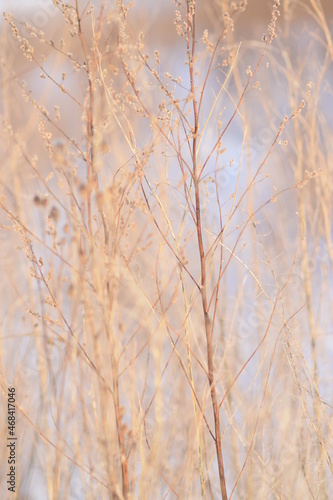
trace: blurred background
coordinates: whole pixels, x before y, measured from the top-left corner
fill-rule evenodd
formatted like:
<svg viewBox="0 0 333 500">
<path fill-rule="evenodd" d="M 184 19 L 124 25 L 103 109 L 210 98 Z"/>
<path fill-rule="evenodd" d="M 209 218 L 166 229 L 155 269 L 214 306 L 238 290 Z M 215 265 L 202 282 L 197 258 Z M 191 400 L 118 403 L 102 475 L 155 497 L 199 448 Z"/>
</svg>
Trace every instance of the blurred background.
<svg viewBox="0 0 333 500">
<path fill-rule="evenodd" d="M 120 404 L 129 464 L 133 498 L 219 498 L 217 469 L 212 440 L 199 411 L 202 407 L 211 426 L 213 421 L 205 371 L 206 358 L 202 313 L 193 279 L 201 279 L 194 223 L 186 206 L 185 187 L 191 194 L 190 181 L 182 173 L 176 147 L 189 164 L 188 135 L 165 88 L 171 89 L 189 123 L 193 123 L 185 39 L 176 33 L 175 9 L 184 16 L 184 2 L 138 0 L 128 11 L 125 37 L 116 3 L 78 2 L 82 21 L 80 38 L 75 22 L 75 2 L 56 6 L 57 2 L 32 2 L 20 8 L 5 0 L 1 9 L 14 17 L 1 21 L 1 164 L 1 357 L 2 415 L 7 415 L 6 388 L 11 384 L 17 388 L 17 425 L 19 464 L 17 498 L 122 498 L 115 485 L 121 484 L 118 425 L 113 382 L 119 377 Z M 223 237 L 215 247 L 222 250 L 222 276 L 214 331 L 217 390 L 221 404 L 222 439 L 229 495 L 235 486 L 234 498 L 330 498 L 332 494 L 332 258 L 332 30 L 333 2 L 281 0 L 275 38 L 262 57 L 274 2 L 269 0 L 240 2 L 197 0 L 197 42 L 196 79 L 198 96 L 205 85 L 199 122 L 201 135 L 197 162 L 206 167 L 202 185 L 202 207 L 206 249 L 211 248 L 223 227 Z M 205 82 L 211 55 L 205 38 L 215 44 L 224 26 L 227 11 L 235 27 L 225 36 Z M 119 43 L 129 46 L 122 56 L 135 77 L 145 109 L 138 102 L 120 62 Z M 219 276 L 220 254 L 216 250 L 208 262 L 211 297 Z M 88 135 L 91 105 L 87 61 L 94 67 L 93 138 Z M 158 81 L 137 56 L 137 48 L 148 54 L 150 67 L 154 69 L 158 50 Z M 1 492 L 5 499 L 7 462 L 1 461 Z M 212 154 L 220 132 L 229 122 L 218 155 Z M 166 114 L 164 137 L 152 118 Z M 179 273 L 178 251 L 190 273 Z M 138 153 L 145 176 L 135 166 L 134 148 Z M 289 118 L 281 136 L 276 137 L 285 115 Z M 7 437 L 6 418 L 1 419 L 1 435 Z M 243 96 L 243 91 L 254 71 L 256 75 Z M 151 211 L 140 188 L 144 184 Z M 89 169 L 94 149 L 94 171 Z M 142 46 L 137 42 L 143 31 Z"/>
</svg>

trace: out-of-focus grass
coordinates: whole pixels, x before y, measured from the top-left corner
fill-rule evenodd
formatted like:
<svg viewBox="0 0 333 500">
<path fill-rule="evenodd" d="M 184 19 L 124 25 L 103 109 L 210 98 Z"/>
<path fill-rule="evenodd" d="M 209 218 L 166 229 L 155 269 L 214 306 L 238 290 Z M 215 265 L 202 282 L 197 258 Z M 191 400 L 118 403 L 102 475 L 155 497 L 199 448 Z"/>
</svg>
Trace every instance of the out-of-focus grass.
<svg viewBox="0 0 333 500">
<path fill-rule="evenodd" d="M 222 11 L 212 6 L 209 18 L 194 17 L 193 2 L 181 2 L 172 18 L 144 25 L 149 43 L 139 34 L 140 4 L 128 10 L 120 1 L 113 6 L 60 4 L 49 12 L 45 30 L 7 14 L 2 26 L 1 73 L 1 266 L 2 270 L 1 357 L 2 415 L 6 415 L 7 386 L 16 386 L 18 453 L 17 498 L 221 498 L 221 455 L 228 498 L 329 498 L 332 490 L 331 311 L 332 277 L 331 125 L 328 111 L 331 98 L 331 44 L 326 16 L 315 1 L 305 5 L 275 4 L 270 22 L 271 3 L 267 1 L 266 40 L 242 38 L 246 15 L 224 1 Z M 218 460 L 215 435 L 220 431 L 222 452 Z M 6 417 L 1 420 L 1 434 L 8 435 Z M 2 459 L 2 478 L 7 475 L 7 460 Z M 173 53 L 160 41 L 166 36 Z M 195 25 L 196 49 L 191 43 Z M 3 495 L 8 485 L 2 480 Z"/>
</svg>

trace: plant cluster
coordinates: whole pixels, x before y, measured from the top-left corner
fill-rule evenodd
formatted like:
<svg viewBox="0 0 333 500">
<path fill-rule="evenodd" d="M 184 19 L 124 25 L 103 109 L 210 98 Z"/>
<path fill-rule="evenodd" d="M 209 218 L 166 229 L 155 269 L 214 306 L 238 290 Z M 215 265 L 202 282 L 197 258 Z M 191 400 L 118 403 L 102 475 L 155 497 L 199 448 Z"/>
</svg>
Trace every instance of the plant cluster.
<svg viewBox="0 0 333 500">
<path fill-rule="evenodd" d="M 34 14 L 34 22 L 4 12 L 2 55 L 2 141 L 1 218 L 3 297 L 1 388 L 6 395 L 9 382 L 16 386 L 23 452 L 20 459 L 19 498 L 54 498 L 299 498 L 328 498 L 332 489 L 332 411 L 329 356 L 332 282 L 330 128 L 321 104 L 333 47 L 324 13 L 316 0 L 304 9 L 314 20 L 311 54 L 321 54 L 315 75 L 294 54 L 293 20 L 296 2 L 271 1 L 266 33 L 257 42 L 239 42 L 235 33 L 238 20 L 247 15 L 247 2 L 211 2 L 217 24 L 200 29 L 199 3 L 194 0 L 175 0 L 173 24 L 165 17 L 173 55 L 138 26 L 144 20 L 142 4 L 53 0 L 51 9 Z"/>
</svg>

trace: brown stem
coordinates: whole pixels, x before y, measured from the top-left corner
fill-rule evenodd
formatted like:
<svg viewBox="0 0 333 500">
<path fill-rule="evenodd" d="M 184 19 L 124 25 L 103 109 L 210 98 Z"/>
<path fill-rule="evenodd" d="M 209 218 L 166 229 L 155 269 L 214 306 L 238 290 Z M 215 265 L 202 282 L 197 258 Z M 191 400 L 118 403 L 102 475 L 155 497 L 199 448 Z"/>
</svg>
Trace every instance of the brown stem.
<svg viewBox="0 0 333 500">
<path fill-rule="evenodd" d="M 123 495 L 125 500 L 128 498 L 129 490 L 129 482 L 128 465 L 126 457 L 125 443 L 123 430 L 122 419 L 121 411 L 119 401 L 118 375 L 118 365 L 114 361 L 113 366 L 113 380 L 114 402 L 116 421 L 118 438 L 118 442 L 120 454 L 121 461 L 122 481 L 122 485 Z"/>
<path fill-rule="evenodd" d="M 195 23 L 195 9 L 191 21 L 189 21 L 188 43 L 189 65 L 191 88 L 191 92 L 193 100 L 193 109 L 194 121 L 192 151 L 193 179 L 195 198 L 196 228 L 200 257 L 201 275 L 201 284 L 200 291 L 204 316 L 207 352 L 208 376 L 214 417 L 215 435 L 215 442 L 220 482 L 221 496 L 222 500 L 228 500 L 221 442 L 221 436 L 219 410 L 217 399 L 214 377 L 213 348 L 213 333 L 208 311 L 207 290 L 206 263 L 206 259 L 204 247 L 202 226 L 200 192 L 199 188 L 200 182 L 200 173 L 198 173 L 197 158 L 197 142 L 199 123 L 199 116 L 197 102 L 195 95 L 194 73 L 193 69 L 196 40 Z M 187 2 L 189 20 L 190 18 L 189 6 L 190 2 Z M 192 43 L 190 48 L 190 37 L 189 33 L 191 33 Z"/>
</svg>

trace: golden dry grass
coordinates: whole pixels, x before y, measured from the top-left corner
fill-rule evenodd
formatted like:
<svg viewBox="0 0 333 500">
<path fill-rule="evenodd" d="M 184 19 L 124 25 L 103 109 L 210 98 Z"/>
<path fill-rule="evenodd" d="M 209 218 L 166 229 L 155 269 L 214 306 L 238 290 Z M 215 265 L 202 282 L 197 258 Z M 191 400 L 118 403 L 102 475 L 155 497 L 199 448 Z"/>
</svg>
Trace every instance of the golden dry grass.
<svg viewBox="0 0 333 500">
<path fill-rule="evenodd" d="M 242 499 L 305 498 L 327 499 L 332 496 L 332 226 L 332 125 L 329 111 L 331 102 L 332 46 L 329 21 L 319 2 L 263 2 L 262 19 L 247 17 L 246 2 L 196 3 L 182 0 L 163 7 L 118 2 L 58 2 L 32 13 L 5 13 L 1 29 L 1 296 L 1 431 L 4 443 L 8 435 L 7 402 L 8 387 L 16 387 L 17 476 L 15 498 L 123 499 L 204 498 Z M 2 448 L 2 499 L 6 496 L 7 450 Z M 266 35 L 259 32 L 264 18 Z M 248 24 L 255 26 L 250 39 Z"/>
</svg>

